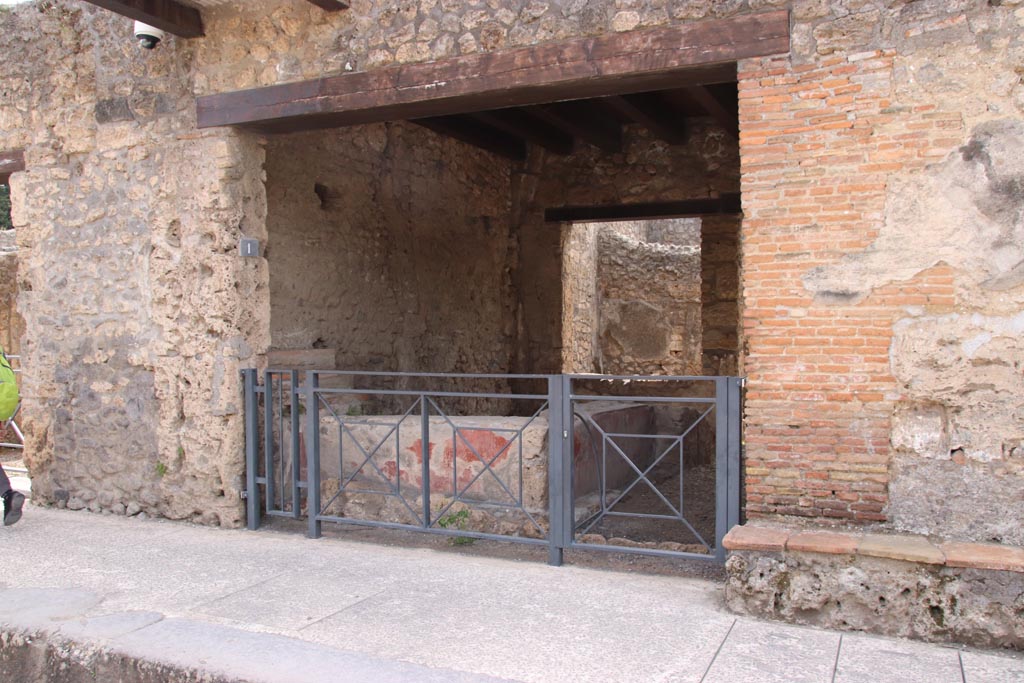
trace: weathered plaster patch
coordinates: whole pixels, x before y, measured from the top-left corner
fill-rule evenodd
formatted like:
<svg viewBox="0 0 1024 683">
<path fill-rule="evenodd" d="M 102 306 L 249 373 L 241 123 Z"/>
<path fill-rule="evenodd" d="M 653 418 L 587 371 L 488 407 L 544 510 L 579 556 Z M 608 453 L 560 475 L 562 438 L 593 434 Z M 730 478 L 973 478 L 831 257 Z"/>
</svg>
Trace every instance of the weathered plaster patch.
<svg viewBox="0 0 1024 683">
<path fill-rule="evenodd" d="M 944 262 L 997 289 L 1005 289 L 1024 264 L 1024 121 L 999 119 L 976 127 L 968 144 L 954 152 L 927 173 L 911 178 L 898 178 L 890 184 L 884 223 L 877 240 L 864 251 L 847 255 L 835 263 L 813 269 L 803 276 L 804 287 L 822 304 L 858 303 L 881 285 L 907 281 L 927 269 Z"/>
<path fill-rule="evenodd" d="M 938 459 L 949 459 L 950 455 L 947 425 L 947 418 L 945 406 L 933 403 L 909 403 L 897 406 L 892 422 L 891 444 L 896 450 L 906 452 L 920 457 Z"/>
<path fill-rule="evenodd" d="M 975 336 L 965 341 L 961 346 L 964 354 L 970 358 L 983 346 L 992 340 L 992 337 L 990 333 L 985 332 Z"/>
</svg>

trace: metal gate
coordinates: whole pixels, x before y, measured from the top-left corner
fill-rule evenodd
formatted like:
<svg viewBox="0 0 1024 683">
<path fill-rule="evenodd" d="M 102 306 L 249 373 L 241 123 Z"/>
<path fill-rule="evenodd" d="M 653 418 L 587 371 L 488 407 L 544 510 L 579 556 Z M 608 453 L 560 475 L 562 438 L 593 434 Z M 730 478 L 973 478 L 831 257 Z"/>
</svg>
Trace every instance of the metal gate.
<svg viewBox="0 0 1024 683">
<path fill-rule="evenodd" d="M 724 561 L 723 536 L 739 521 L 741 461 L 741 378 L 731 377 L 397 373 L 279 370 L 244 370 L 247 520 L 249 529 L 258 529 L 263 515 L 308 519 L 308 536 L 318 538 L 324 522 L 404 529 L 448 536 L 458 543 L 480 538 L 547 546 L 550 564 L 561 564 L 565 549 L 586 549 Z"/>
</svg>

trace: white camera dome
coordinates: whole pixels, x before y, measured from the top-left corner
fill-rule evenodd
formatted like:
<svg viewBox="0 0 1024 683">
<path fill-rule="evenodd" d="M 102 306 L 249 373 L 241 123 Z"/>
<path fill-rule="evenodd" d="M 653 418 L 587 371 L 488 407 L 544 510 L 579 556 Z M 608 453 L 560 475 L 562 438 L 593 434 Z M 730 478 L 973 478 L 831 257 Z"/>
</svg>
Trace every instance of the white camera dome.
<svg viewBox="0 0 1024 683">
<path fill-rule="evenodd" d="M 139 42 L 142 48 L 150 50 L 154 49 L 164 38 L 166 34 L 162 30 L 139 21 L 136 21 L 134 27 L 134 36 Z"/>
</svg>

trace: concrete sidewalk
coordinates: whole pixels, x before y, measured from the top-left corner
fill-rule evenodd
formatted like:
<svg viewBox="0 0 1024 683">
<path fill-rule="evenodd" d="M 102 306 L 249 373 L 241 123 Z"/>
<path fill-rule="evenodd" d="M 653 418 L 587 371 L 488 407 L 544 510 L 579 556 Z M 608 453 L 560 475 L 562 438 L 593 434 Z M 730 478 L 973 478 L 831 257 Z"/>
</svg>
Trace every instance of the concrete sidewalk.
<svg viewBox="0 0 1024 683">
<path fill-rule="evenodd" d="M 38 632 L 48 642 L 62 642 L 203 672 L 207 679 L 315 683 L 322 681 L 559 681 L 854 682 L 1001 683 L 1024 680 L 1024 659 L 1016 656 L 761 622 L 731 615 L 722 608 L 719 584 L 689 579 L 640 575 L 465 556 L 426 549 L 395 548 L 327 538 L 315 541 L 285 533 L 219 530 L 163 521 L 131 519 L 28 507 L 19 525 L 0 529 L 3 571 L 0 581 L 0 631 L 9 634 L 0 645 L 11 648 L 10 632 Z"/>
</svg>

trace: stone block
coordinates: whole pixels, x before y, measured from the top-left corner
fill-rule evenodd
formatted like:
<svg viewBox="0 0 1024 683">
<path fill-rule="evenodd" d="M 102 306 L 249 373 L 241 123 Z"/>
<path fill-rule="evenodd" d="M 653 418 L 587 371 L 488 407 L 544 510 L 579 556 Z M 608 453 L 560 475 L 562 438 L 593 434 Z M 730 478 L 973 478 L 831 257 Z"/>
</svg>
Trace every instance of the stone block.
<svg viewBox="0 0 1024 683">
<path fill-rule="evenodd" d="M 949 459 L 950 455 L 946 409 L 942 404 L 912 402 L 898 405 L 894 413 L 892 422 L 891 443 L 895 449 L 914 454 L 921 457 L 937 459 Z"/>
<path fill-rule="evenodd" d="M 104 99 L 97 102 L 95 106 L 95 119 L 98 124 L 126 121 L 132 121 L 134 117 L 127 99 L 123 97 Z"/>
<path fill-rule="evenodd" d="M 745 550 L 779 552 L 784 550 L 790 534 L 789 530 L 768 527 L 750 526 L 736 526 L 731 529 L 723 539 L 723 544 L 726 549 L 732 551 L 741 551 Z"/>
<path fill-rule="evenodd" d="M 809 531 L 805 532 L 798 532 L 792 535 L 787 542 L 786 549 L 795 552 L 811 552 L 829 554 L 851 554 L 855 553 L 862 537 L 860 534 L 850 534 L 821 531 Z"/>
<path fill-rule="evenodd" d="M 1024 573 L 1024 548 L 991 544 L 984 544 L 949 542 L 941 545 L 940 549 L 944 553 L 947 566 L 956 567 L 1009 571 Z"/>
<path fill-rule="evenodd" d="M 917 536 L 902 536 L 883 534 L 867 534 L 861 540 L 857 548 L 857 553 L 861 555 L 928 564 L 944 564 L 945 559 L 942 551 L 923 537 Z"/>
</svg>

